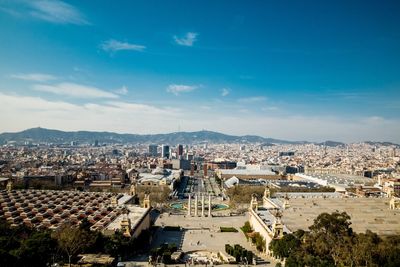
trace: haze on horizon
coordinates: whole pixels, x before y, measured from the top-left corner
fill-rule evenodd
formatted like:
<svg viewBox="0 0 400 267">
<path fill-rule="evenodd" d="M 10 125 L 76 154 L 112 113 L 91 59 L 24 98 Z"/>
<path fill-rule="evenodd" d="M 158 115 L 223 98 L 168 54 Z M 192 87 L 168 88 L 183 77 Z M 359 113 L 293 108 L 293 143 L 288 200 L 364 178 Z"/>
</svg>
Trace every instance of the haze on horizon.
<svg viewBox="0 0 400 267">
<path fill-rule="evenodd" d="M 400 142 L 400 16 L 400 2 L 396 1 L 277 1 L 167 1 L 125 1 L 111 6 L 108 1 L 16 1 L 2 0 L 0 4 L 0 108 L 0 132 L 12 132 L 40 126 L 46 128 L 70 131 L 85 130 L 125 133 L 163 133 L 180 131 L 195 131 L 203 129 L 237 135 L 249 134 L 281 139 L 318 141 L 331 140 L 350 142 L 370 140 Z"/>
</svg>

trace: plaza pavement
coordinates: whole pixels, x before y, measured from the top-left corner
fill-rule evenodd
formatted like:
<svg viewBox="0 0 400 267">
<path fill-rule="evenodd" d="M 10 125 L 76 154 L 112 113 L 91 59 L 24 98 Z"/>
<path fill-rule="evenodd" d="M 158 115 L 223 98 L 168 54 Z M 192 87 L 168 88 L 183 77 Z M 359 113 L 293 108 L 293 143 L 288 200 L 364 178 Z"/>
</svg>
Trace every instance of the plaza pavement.
<svg viewBox="0 0 400 267">
<path fill-rule="evenodd" d="M 178 248 L 182 249 L 185 253 L 200 250 L 205 250 L 214 252 L 225 251 L 225 244 L 229 244 L 233 245 L 238 244 L 248 250 L 250 250 L 259 255 L 254 247 L 248 242 L 240 229 L 248 219 L 248 214 L 237 216 L 224 216 L 208 218 L 209 217 L 188 217 L 184 215 L 169 215 L 165 212 L 157 220 L 155 225 L 160 227 L 153 239 L 152 247 L 156 247 L 164 243 L 173 243 L 177 244 Z M 162 226 L 179 226 L 183 228 L 183 231 L 163 231 Z M 233 227 L 237 229 L 238 233 L 228 232 L 219 232 L 221 226 L 224 227 Z M 262 257 L 272 263 L 270 264 L 265 264 L 261 266 L 275 266 L 275 261 L 264 256 Z"/>
</svg>

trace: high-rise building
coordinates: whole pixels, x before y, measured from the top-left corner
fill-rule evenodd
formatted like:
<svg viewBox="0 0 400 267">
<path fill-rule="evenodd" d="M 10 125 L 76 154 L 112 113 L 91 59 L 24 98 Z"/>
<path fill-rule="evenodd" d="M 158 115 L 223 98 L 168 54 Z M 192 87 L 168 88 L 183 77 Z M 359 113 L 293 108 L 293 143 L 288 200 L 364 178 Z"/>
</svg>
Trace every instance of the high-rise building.
<svg viewBox="0 0 400 267">
<path fill-rule="evenodd" d="M 158 150 L 157 152 L 158 146 L 153 144 L 151 145 L 149 145 L 148 152 L 150 156 L 156 157 L 158 154 Z"/>
<path fill-rule="evenodd" d="M 169 159 L 170 157 L 170 149 L 169 145 L 162 145 L 162 157 L 165 158 Z"/>
<path fill-rule="evenodd" d="M 207 163 L 204 163 L 203 166 L 203 173 L 204 177 L 207 177 L 208 175 L 208 167 Z"/>
<path fill-rule="evenodd" d="M 183 154 L 183 145 L 179 144 L 178 143 L 177 149 L 177 153 L 178 157 L 182 156 Z"/>
</svg>

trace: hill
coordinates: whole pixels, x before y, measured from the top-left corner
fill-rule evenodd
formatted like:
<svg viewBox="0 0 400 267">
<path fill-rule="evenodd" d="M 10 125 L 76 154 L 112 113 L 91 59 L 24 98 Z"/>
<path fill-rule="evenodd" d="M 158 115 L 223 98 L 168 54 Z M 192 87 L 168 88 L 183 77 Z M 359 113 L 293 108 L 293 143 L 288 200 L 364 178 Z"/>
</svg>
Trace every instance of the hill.
<svg viewBox="0 0 400 267">
<path fill-rule="evenodd" d="M 207 143 L 245 143 L 280 144 L 293 144 L 304 143 L 306 142 L 289 141 L 262 137 L 253 135 L 237 136 L 210 131 L 182 132 L 178 132 L 163 134 L 140 135 L 138 134 L 121 134 L 110 132 L 100 132 L 84 131 L 68 132 L 64 131 L 47 129 L 38 127 L 14 133 L 4 133 L 0 134 L 0 143 L 4 144 L 11 141 L 18 143 L 30 142 L 35 143 L 43 143 L 66 144 L 75 141 L 82 143 L 87 143 L 92 144 L 96 140 L 100 143 L 114 143 L 118 144 L 133 143 L 151 143 L 160 144 L 164 143 L 173 145 L 179 143 L 184 144 Z"/>
</svg>

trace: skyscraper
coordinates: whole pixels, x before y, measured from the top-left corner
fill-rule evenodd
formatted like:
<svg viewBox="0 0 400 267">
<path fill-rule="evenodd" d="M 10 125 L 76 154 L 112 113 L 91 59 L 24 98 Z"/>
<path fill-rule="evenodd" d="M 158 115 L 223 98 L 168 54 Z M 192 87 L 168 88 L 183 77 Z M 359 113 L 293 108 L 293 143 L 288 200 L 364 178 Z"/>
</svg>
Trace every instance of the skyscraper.
<svg viewBox="0 0 400 267">
<path fill-rule="evenodd" d="M 162 157 L 165 158 L 169 159 L 170 157 L 170 149 L 169 145 L 162 145 Z"/>
<path fill-rule="evenodd" d="M 177 149 L 177 153 L 178 157 L 182 156 L 183 154 L 183 145 L 179 144 L 178 143 Z"/>
<path fill-rule="evenodd" d="M 158 146 L 153 144 L 151 145 L 149 145 L 148 152 L 150 156 L 156 157 L 158 154 L 158 150 L 157 152 Z"/>
</svg>

